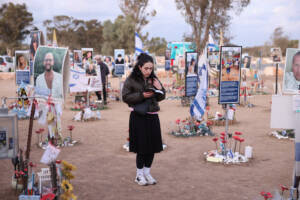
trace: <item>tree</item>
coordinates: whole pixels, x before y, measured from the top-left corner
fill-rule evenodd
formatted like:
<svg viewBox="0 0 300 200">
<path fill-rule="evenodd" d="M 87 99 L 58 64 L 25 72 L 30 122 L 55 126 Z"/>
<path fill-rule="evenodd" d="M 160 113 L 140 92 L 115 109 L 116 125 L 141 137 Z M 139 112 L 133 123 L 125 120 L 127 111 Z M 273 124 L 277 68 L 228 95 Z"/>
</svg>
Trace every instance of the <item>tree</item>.
<svg viewBox="0 0 300 200">
<path fill-rule="evenodd" d="M 78 49 L 82 47 L 90 47 L 94 48 L 94 51 L 100 52 L 101 50 L 103 40 L 102 31 L 103 28 L 101 24 L 98 20 L 94 19 L 86 21 L 63 15 L 55 16 L 54 15 L 53 20 L 45 20 L 43 24 L 46 28 L 47 32 L 47 38 L 52 38 L 53 30 L 56 29 L 57 38 L 59 46 L 67 46 L 71 49 Z"/>
<path fill-rule="evenodd" d="M 208 39 L 209 33 L 211 32 L 214 38 L 218 39 L 220 30 L 221 28 L 225 32 L 229 25 L 231 18 L 229 14 L 229 11 L 234 9 L 238 15 L 250 2 L 250 0 L 175 0 L 176 5 L 178 10 L 180 10 L 185 17 L 186 22 L 191 25 L 192 29 L 192 40 L 196 42 L 197 52 L 200 53 L 205 46 Z M 185 38 L 189 40 L 189 37 Z"/>
<path fill-rule="evenodd" d="M 114 51 L 114 49 L 124 49 L 126 54 L 130 54 L 134 52 L 134 26 L 132 22 L 132 17 L 128 16 L 119 15 L 115 20 L 113 24 L 110 20 L 104 21 L 103 26 L 103 39 L 104 41 L 102 47 L 102 53 L 106 55 L 113 55 Z"/>
<path fill-rule="evenodd" d="M 286 53 L 286 48 L 297 48 L 298 46 L 298 41 L 296 40 L 290 40 L 289 36 L 284 34 L 283 28 L 281 27 L 276 27 L 272 35 L 271 36 L 271 41 L 274 47 L 280 47 L 283 55 L 287 54 Z"/>
<path fill-rule="evenodd" d="M 22 42 L 30 32 L 29 28 L 31 27 L 33 19 L 32 14 L 33 13 L 28 12 L 25 4 L 19 4 L 7 3 L 9 4 L 4 3 L 0 8 L 0 41 L 6 48 L 7 52 L 11 52 L 18 47 L 20 47 Z"/>
<path fill-rule="evenodd" d="M 156 11 L 154 10 L 149 13 L 150 12 L 146 12 L 146 9 L 148 5 L 149 1 L 150 0 L 120 0 L 120 4 L 119 5 L 121 10 L 124 14 L 125 17 L 131 17 L 135 29 L 134 29 L 140 36 L 141 34 L 141 30 L 144 26 L 148 24 L 149 22 L 147 18 L 150 16 L 154 17 L 156 15 Z"/>
<path fill-rule="evenodd" d="M 146 42 L 146 46 L 147 50 L 151 53 L 155 53 L 157 55 L 161 56 L 165 55 L 165 51 L 167 46 L 167 40 L 166 42 L 165 38 L 156 37 L 152 38 L 150 38 L 152 39 Z"/>
</svg>

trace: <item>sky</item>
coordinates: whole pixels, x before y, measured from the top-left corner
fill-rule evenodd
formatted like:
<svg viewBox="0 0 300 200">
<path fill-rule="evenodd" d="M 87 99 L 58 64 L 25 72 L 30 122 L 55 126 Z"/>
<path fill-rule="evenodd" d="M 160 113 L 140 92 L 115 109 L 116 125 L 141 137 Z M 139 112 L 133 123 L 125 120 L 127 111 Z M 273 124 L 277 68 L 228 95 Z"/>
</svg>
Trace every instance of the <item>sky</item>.
<svg viewBox="0 0 300 200">
<path fill-rule="evenodd" d="M 229 28 L 230 35 L 233 36 L 232 43 L 246 47 L 261 45 L 270 40 L 271 35 L 276 27 L 282 27 L 285 34 L 292 39 L 300 40 L 300 0 L 251 0 L 250 4 L 238 15 L 232 13 L 232 22 Z M 0 0 L 0 4 L 9 2 L 18 3 L 26 3 L 28 9 L 33 15 L 34 21 L 33 23 L 43 31 L 45 29 L 42 24 L 45 19 L 53 19 L 53 16 L 60 15 L 67 15 L 79 19 L 89 20 L 90 19 L 96 19 L 102 22 L 109 19 L 113 21 L 122 13 L 119 7 L 119 0 L 53 0 L 49 1 L 37 0 Z M 176 9 L 175 0 L 150 0 L 148 11 L 155 9 L 157 13 L 155 17 L 150 18 L 150 23 L 143 28 L 143 32 L 149 32 L 149 37 L 163 37 L 168 41 L 182 41 L 183 33 L 191 33 L 191 28 L 185 21 L 183 16 L 180 11 Z"/>
</svg>

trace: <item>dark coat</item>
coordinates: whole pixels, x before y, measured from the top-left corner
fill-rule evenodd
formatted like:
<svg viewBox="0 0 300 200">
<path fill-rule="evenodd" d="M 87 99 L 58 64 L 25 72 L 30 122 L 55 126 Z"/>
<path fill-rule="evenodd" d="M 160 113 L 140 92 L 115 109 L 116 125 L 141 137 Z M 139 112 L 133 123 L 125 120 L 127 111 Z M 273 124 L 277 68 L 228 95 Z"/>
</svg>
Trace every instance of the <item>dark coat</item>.
<svg viewBox="0 0 300 200">
<path fill-rule="evenodd" d="M 100 69 L 101 73 L 102 84 L 106 84 L 106 77 L 109 73 L 109 69 L 105 63 L 101 61 L 101 62 L 97 64 L 100 65 Z"/>
<path fill-rule="evenodd" d="M 148 84 L 146 80 L 145 80 L 141 77 L 137 77 L 133 75 L 133 72 L 126 80 L 123 87 L 122 94 L 122 98 L 124 102 L 128 104 L 129 107 L 132 107 L 137 104 L 142 103 L 145 99 L 143 95 L 143 92 L 145 92 L 147 88 L 151 87 L 155 87 L 149 84 Z M 164 98 L 165 100 L 166 93 L 164 88 L 162 86 L 162 90 L 164 94 L 159 94 L 155 93 L 153 97 L 149 98 L 151 99 L 151 103 L 149 107 L 149 112 L 156 112 L 160 110 L 158 103 L 158 102 L 163 100 Z"/>
</svg>

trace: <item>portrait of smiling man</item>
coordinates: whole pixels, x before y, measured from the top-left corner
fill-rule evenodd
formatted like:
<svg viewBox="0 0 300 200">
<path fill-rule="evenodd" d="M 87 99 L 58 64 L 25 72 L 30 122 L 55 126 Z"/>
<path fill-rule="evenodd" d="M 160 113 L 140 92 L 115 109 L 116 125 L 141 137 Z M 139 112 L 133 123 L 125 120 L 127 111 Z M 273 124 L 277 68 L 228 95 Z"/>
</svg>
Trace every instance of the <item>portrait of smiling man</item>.
<svg viewBox="0 0 300 200">
<path fill-rule="evenodd" d="M 288 64 L 288 60 L 287 63 L 285 75 L 284 86 L 285 90 L 292 91 L 296 91 L 300 90 L 300 51 L 297 49 L 296 53 L 292 53 L 293 56 L 289 56 L 291 51 L 296 49 L 288 49 L 287 54 L 287 58 L 291 58 L 291 60 Z"/>
<path fill-rule="evenodd" d="M 54 71 L 53 68 L 55 61 L 53 53 L 49 52 L 47 53 L 46 53 L 44 58 L 43 60 L 44 72 L 37 77 L 36 82 L 36 93 L 38 94 L 47 95 L 51 95 L 51 97 L 56 98 L 63 98 L 63 89 L 62 80 L 63 82 L 62 75 L 59 73 Z"/>
</svg>

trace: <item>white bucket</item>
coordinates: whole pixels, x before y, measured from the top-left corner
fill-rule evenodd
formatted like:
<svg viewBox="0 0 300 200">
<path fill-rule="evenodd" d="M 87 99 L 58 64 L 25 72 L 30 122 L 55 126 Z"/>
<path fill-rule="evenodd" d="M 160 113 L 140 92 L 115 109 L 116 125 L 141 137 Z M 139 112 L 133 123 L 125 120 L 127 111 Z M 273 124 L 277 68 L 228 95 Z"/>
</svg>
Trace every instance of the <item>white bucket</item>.
<svg viewBox="0 0 300 200">
<path fill-rule="evenodd" d="M 245 149 L 245 157 L 248 158 L 252 158 L 252 149 L 254 149 L 250 146 L 246 146 Z"/>
</svg>

